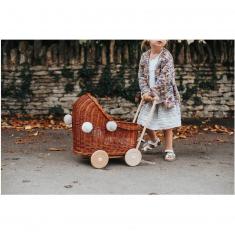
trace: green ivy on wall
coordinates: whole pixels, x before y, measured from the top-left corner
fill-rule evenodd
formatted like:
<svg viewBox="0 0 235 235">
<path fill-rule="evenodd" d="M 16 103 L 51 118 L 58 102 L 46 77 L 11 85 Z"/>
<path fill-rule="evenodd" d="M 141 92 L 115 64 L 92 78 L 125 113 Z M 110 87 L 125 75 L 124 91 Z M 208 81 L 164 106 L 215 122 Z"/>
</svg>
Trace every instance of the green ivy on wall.
<svg viewBox="0 0 235 235">
<path fill-rule="evenodd" d="M 70 83 L 67 83 L 65 86 L 65 92 L 68 93 L 75 91 L 74 90 L 74 84 Z"/>
<path fill-rule="evenodd" d="M 21 70 L 21 74 L 20 77 L 22 80 L 22 82 L 20 88 L 16 90 L 16 97 L 21 98 L 26 98 L 28 96 L 32 94 L 30 87 L 32 79 L 32 76 L 29 65 L 28 64 L 24 64 L 23 70 Z"/>
<path fill-rule="evenodd" d="M 52 114 L 54 116 L 64 115 L 64 111 L 62 107 L 60 106 L 62 105 L 58 105 L 49 109 L 49 114 Z"/>
<path fill-rule="evenodd" d="M 84 67 L 84 68 L 80 70 L 80 80 L 79 84 L 82 90 L 80 94 L 78 95 L 81 95 L 87 92 L 91 93 L 95 96 L 102 97 L 108 96 L 109 97 L 119 96 L 127 99 L 131 101 L 134 101 L 135 96 L 139 89 L 137 77 L 137 71 L 132 73 L 130 76 L 130 82 L 129 86 L 126 86 L 125 83 L 128 79 L 125 79 L 125 71 L 127 67 L 124 65 L 120 66 L 120 70 L 114 76 L 111 70 L 116 68 L 109 64 L 102 69 L 102 73 L 99 81 L 97 85 L 93 85 L 93 79 L 96 74 L 96 70 Z"/>
<path fill-rule="evenodd" d="M 2 97 L 10 97 L 15 98 L 19 100 L 26 98 L 32 94 L 30 87 L 31 86 L 32 76 L 29 65 L 27 64 L 23 64 L 20 73 L 19 77 L 21 81 L 20 85 L 16 85 L 16 78 L 12 79 L 11 83 L 7 84 L 4 83 L 5 78 L 6 77 L 2 76 L 1 86 L 2 84 Z"/>
<path fill-rule="evenodd" d="M 201 98 L 197 96 L 199 90 L 207 91 L 216 90 L 217 88 L 217 83 L 218 79 L 216 67 L 215 65 L 211 65 L 211 70 L 212 74 L 210 78 L 208 80 L 207 75 L 205 78 L 204 72 L 199 70 L 199 66 L 197 66 L 193 67 L 195 76 L 194 82 L 193 84 L 189 84 L 183 85 L 183 78 L 179 73 L 179 77 L 178 77 L 180 84 L 178 87 L 179 91 L 181 92 L 183 101 L 186 101 L 190 99 L 192 97 L 196 105 L 198 105 L 202 104 Z"/>
<path fill-rule="evenodd" d="M 81 95 L 88 92 L 93 94 L 94 90 L 92 79 L 95 75 L 96 74 L 96 70 L 94 69 L 88 68 L 84 66 L 79 72 L 79 84 L 82 90 L 78 95 Z"/>
<path fill-rule="evenodd" d="M 69 69 L 64 66 L 64 68 L 60 71 L 62 72 L 62 76 L 66 78 L 73 79 L 74 77 L 74 72 L 70 69 Z"/>
</svg>

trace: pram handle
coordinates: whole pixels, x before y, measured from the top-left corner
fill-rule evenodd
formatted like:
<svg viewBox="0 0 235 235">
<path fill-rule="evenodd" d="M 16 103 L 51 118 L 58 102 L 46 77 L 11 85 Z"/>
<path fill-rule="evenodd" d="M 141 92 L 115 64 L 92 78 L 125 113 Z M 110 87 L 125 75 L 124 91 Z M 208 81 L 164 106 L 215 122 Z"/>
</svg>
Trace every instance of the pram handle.
<svg viewBox="0 0 235 235">
<path fill-rule="evenodd" d="M 148 119 L 143 129 L 140 137 L 137 144 L 136 149 L 139 149 L 141 143 L 141 139 L 142 140 L 148 125 L 149 124 L 151 120 L 156 107 L 157 101 L 158 100 L 154 99 L 149 115 Z M 141 104 L 141 105 L 140 107 L 140 105 L 139 105 L 138 109 L 140 109 L 141 106 L 142 106 L 142 101 L 144 100 L 142 99 L 140 104 Z M 140 110 L 136 110 L 139 112 Z"/>
<path fill-rule="evenodd" d="M 139 113 L 144 101 L 143 97 L 141 97 L 141 101 L 138 107 L 135 115 L 133 121 L 133 123 L 135 123 L 137 119 Z"/>
<path fill-rule="evenodd" d="M 133 123 L 135 123 L 139 114 L 141 108 L 144 102 L 143 95 L 141 98 L 141 101 L 138 107 L 135 115 L 133 121 Z M 154 100 L 155 101 L 156 101 L 155 97 Z"/>
</svg>

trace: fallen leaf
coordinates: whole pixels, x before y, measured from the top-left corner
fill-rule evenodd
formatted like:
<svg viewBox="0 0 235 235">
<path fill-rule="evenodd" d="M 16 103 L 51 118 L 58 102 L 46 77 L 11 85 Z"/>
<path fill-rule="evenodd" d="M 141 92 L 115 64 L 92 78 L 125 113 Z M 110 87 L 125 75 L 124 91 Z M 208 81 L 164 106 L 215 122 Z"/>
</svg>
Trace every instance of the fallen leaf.
<svg viewBox="0 0 235 235">
<path fill-rule="evenodd" d="M 1 125 L 2 128 L 12 128 L 12 126 L 5 122 L 2 122 Z"/>
<path fill-rule="evenodd" d="M 32 134 L 35 136 L 39 135 L 38 134 L 38 131 Z"/>
<path fill-rule="evenodd" d="M 52 151 L 65 151 L 65 149 L 61 148 L 50 148 L 47 150 Z"/>
<path fill-rule="evenodd" d="M 38 123 L 33 126 L 36 128 L 40 128 L 41 127 L 40 123 Z"/>
<path fill-rule="evenodd" d="M 26 125 L 25 128 L 25 130 L 31 130 L 33 127 L 30 125 Z"/>
<path fill-rule="evenodd" d="M 18 141 L 17 139 L 15 143 L 18 144 L 24 144 L 24 141 L 22 139 L 18 139 Z"/>
<path fill-rule="evenodd" d="M 184 135 L 180 135 L 179 138 L 185 139 L 188 138 Z"/>
</svg>

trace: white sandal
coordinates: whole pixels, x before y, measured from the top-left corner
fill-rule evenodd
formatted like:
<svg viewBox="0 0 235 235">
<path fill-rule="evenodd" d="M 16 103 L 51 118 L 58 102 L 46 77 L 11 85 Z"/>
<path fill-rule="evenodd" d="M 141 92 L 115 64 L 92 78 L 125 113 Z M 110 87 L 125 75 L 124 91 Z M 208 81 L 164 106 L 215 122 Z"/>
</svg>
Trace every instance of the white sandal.
<svg viewBox="0 0 235 235">
<path fill-rule="evenodd" d="M 167 161 L 172 161 L 176 160 L 176 156 L 173 150 L 165 150 L 166 155 L 165 155 L 164 159 Z"/>
<path fill-rule="evenodd" d="M 158 137 L 155 142 L 154 142 L 150 140 L 146 141 L 143 145 L 142 149 L 140 149 L 144 152 L 148 152 L 146 151 L 151 150 L 158 147 L 160 144 L 161 146 L 161 141 Z"/>
</svg>

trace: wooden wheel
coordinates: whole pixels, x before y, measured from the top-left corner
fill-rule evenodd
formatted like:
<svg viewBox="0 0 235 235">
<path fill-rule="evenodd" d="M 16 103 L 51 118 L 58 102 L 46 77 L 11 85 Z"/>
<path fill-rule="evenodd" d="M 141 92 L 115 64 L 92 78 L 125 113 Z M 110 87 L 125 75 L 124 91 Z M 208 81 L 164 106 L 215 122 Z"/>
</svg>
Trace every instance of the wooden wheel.
<svg viewBox="0 0 235 235">
<path fill-rule="evenodd" d="M 135 148 L 131 148 L 133 149 L 130 149 L 126 152 L 125 157 L 125 161 L 128 166 L 136 166 L 141 162 L 142 156 L 141 152 L 137 149 Z"/>
<path fill-rule="evenodd" d="M 98 150 L 96 151 L 92 154 L 92 155 L 90 159 L 91 160 L 91 164 L 94 168 L 98 168 L 99 169 L 103 168 L 108 164 L 109 158 L 107 152 L 106 152 L 103 150 Z"/>
</svg>

